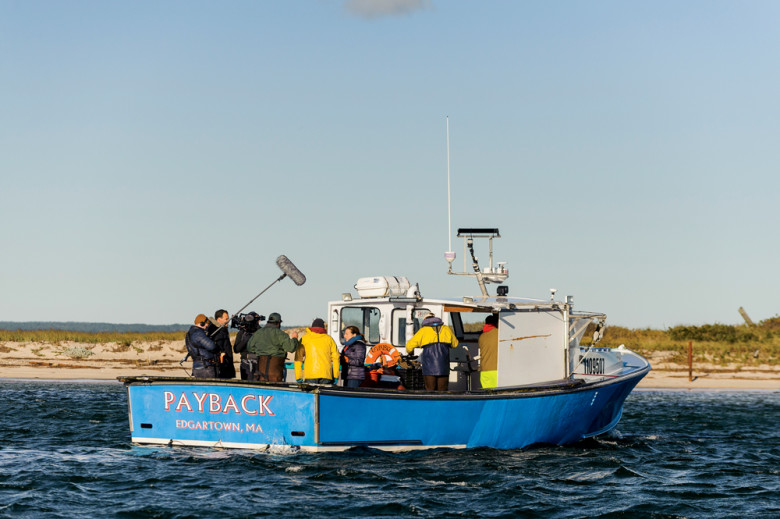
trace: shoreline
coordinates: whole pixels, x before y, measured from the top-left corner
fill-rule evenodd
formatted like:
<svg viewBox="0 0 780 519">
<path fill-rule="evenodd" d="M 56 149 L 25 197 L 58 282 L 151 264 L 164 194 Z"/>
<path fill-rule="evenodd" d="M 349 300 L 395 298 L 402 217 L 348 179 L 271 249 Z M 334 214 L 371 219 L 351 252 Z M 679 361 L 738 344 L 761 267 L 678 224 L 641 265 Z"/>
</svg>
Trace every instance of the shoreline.
<svg viewBox="0 0 780 519">
<path fill-rule="evenodd" d="M 121 376 L 163 376 L 186 377 L 192 363 L 186 362 L 183 367 L 178 363 L 185 355 L 184 341 L 169 341 L 134 342 L 130 344 L 105 343 L 91 344 L 69 342 L 51 343 L 20 343 L 0 342 L 0 380 L 101 381 L 114 381 Z M 780 365 L 765 365 L 752 366 L 736 365 L 694 364 L 692 381 L 688 381 L 688 367 L 669 362 L 669 352 L 653 352 L 648 359 L 654 369 L 637 385 L 638 389 L 719 390 L 780 390 Z M 239 367 L 236 361 L 236 373 Z"/>
<path fill-rule="evenodd" d="M 677 371 L 653 370 L 637 385 L 636 390 L 720 391 L 780 391 L 780 376 L 767 377 L 767 373 L 760 373 L 758 378 L 752 373 L 741 373 L 739 378 L 733 373 L 726 374 L 710 373 L 694 373 L 694 380 L 689 382 L 687 373 L 683 376 Z M 180 368 L 159 368 L 153 369 L 137 367 L 48 367 L 14 366 L 2 365 L 0 369 L 0 381 L 78 382 L 91 383 L 120 383 L 116 377 L 129 376 L 160 376 L 187 377 L 186 373 Z"/>
<path fill-rule="evenodd" d="M 733 386 L 725 387 L 713 386 L 685 387 L 677 385 L 661 386 L 645 386 L 640 384 L 631 392 L 698 392 L 705 393 L 709 392 L 716 393 L 764 393 L 769 394 L 776 393 L 780 393 L 780 388 L 776 387 L 737 387 Z M 16 382 L 21 383 L 38 382 L 42 383 L 65 384 L 89 384 L 102 385 L 123 384 L 118 379 L 80 378 L 26 377 L 8 377 L 0 375 L 0 383 Z"/>
</svg>

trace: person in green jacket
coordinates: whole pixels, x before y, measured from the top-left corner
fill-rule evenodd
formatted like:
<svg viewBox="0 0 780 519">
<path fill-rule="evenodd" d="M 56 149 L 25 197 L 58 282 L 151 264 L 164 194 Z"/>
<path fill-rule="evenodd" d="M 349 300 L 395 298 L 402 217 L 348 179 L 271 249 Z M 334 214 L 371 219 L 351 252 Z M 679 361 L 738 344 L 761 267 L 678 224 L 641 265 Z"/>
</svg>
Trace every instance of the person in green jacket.
<svg viewBox="0 0 780 519">
<path fill-rule="evenodd" d="M 284 382 L 284 366 L 287 353 L 294 353 L 299 345 L 298 334 L 294 331 L 289 335 L 280 329 L 282 320 L 279 313 L 274 312 L 269 315 L 266 326 L 259 329 L 253 334 L 247 346 L 247 351 L 258 356 L 258 367 L 255 379 L 264 382 Z"/>
</svg>

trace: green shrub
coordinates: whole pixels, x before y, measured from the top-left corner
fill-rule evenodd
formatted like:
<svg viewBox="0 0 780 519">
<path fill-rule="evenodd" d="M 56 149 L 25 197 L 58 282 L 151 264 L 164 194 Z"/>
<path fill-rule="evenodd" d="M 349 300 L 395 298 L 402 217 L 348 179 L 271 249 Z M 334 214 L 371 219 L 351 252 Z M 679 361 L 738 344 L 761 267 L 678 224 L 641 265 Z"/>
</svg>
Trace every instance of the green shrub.
<svg viewBox="0 0 780 519">
<path fill-rule="evenodd" d="M 699 326 L 677 326 L 673 327 L 668 330 L 669 337 L 673 340 L 678 341 L 701 341 L 724 342 L 732 344 L 739 342 L 744 343 L 759 341 L 759 337 L 750 327 L 719 324 L 706 324 Z"/>
<path fill-rule="evenodd" d="M 759 323 L 759 326 L 764 329 L 769 333 L 776 332 L 780 332 L 780 316 L 776 316 L 771 318 L 764 320 Z"/>
<path fill-rule="evenodd" d="M 85 358 L 90 356 L 95 353 L 83 347 L 71 347 L 73 348 L 67 348 L 59 353 L 75 359 Z"/>
</svg>

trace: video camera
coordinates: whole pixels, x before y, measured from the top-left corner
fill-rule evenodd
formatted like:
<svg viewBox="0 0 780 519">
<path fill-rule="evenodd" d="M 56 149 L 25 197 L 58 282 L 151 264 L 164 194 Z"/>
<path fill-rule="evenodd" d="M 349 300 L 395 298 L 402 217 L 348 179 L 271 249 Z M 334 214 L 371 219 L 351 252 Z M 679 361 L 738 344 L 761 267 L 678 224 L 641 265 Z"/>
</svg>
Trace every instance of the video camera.
<svg viewBox="0 0 780 519">
<path fill-rule="evenodd" d="M 256 313 L 257 312 L 251 312 L 247 313 L 242 313 L 232 317 L 230 327 L 237 329 L 242 330 L 246 333 L 254 333 L 260 326 L 261 321 L 266 320 L 266 317 Z"/>
</svg>

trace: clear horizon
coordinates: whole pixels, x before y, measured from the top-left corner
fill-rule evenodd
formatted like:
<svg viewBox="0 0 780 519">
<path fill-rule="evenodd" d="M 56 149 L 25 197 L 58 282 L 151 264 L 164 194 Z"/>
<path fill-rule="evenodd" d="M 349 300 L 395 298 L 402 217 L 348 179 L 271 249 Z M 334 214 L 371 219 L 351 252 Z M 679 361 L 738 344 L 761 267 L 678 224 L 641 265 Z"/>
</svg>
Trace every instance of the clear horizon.
<svg viewBox="0 0 780 519">
<path fill-rule="evenodd" d="M 561 299 L 573 294 L 576 309 L 605 312 L 611 325 L 661 329 L 681 324 L 741 324 L 740 306 L 757 322 L 778 315 L 779 195 L 780 74 L 773 61 L 780 44 L 780 3 L 763 0 L 744 4 L 704 1 L 525 3 L 412 0 L 265 2 L 115 2 L 38 0 L 0 3 L 0 66 L 5 74 L 0 86 L 3 246 L 0 274 L 0 318 L 10 321 L 60 321 L 130 323 L 184 323 L 222 307 L 233 313 L 280 275 L 274 260 L 283 253 L 308 277 L 303 287 L 284 279 L 247 310 L 281 313 L 286 322 L 309 323 L 362 276 L 404 275 L 428 297 L 447 298 L 479 294 L 476 282 L 447 276 L 447 168 L 445 118 L 449 115 L 453 246 L 459 271 L 464 256 L 457 227 L 498 227 L 503 237 L 494 243 L 496 261 L 508 261 L 510 296 L 547 299 L 553 286 Z M 477 250 L 484 267 L 488 250 Z"/>
</svg>

